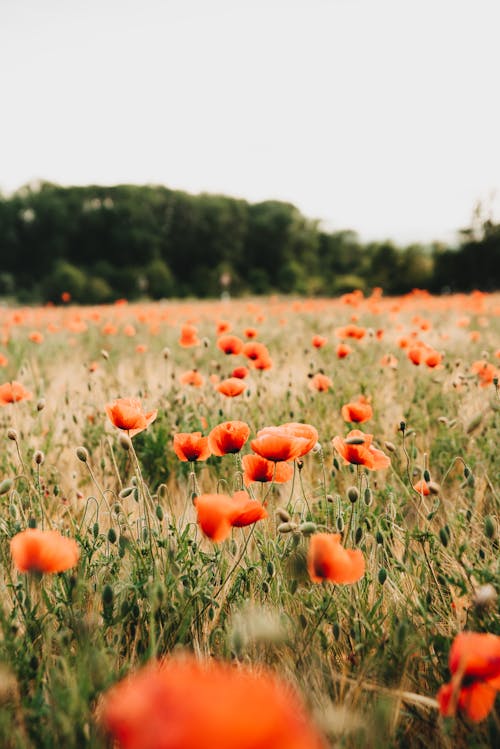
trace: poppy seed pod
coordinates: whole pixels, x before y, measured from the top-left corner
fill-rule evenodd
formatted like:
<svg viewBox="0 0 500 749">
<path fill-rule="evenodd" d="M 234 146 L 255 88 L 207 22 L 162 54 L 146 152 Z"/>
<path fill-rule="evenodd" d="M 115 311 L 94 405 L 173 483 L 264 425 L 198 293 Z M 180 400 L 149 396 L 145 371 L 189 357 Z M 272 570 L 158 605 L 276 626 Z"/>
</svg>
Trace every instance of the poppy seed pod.
<svg viewBox="0 0 500 749">
<path fill-rule="evenodd" d="M 13 441 L 17 442 L 18 438 L 18 434 L 16 430 L 11 428 L 10 428 L 7 433 L 8 438 Z"/>
<path fill-rule="evenodd" d="M 80 446 L 76 448 L 76 454 L 78 458 L 81 462 L 87 463 L 89 456 L 88 450 L 84 447 Z"/>
<path fill-rule="evenodd" d="M 37 411 L 41 411 L 45 408 L 46 402 L 44 398 L 41 398 L 37 403 Z"/>
<path fill-rule="evenodd" d="M 42 465 L 45 459 L 44 453 L 42 451 L 38 450 L 34 453 L 34 462 L 38 465 Z"/>
</svg>

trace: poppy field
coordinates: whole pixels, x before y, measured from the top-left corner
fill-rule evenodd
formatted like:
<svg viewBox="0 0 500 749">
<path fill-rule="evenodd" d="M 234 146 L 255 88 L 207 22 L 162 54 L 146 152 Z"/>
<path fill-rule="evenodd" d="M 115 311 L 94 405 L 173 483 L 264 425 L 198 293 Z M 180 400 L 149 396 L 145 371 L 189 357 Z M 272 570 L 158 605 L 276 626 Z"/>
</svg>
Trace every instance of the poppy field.
<svg viewBox="0 0 500 749">
<path fill-rule="evenodd" d="M 66 293 L 60 306 L 0 308 L 0 551 L 0 746 L 9 749 L 76 747 L 139 749 L 296 749 L 418 747 L 456 749 L 500 744 L 500 668 L 499 549 L 500 295 L 479 293 L 435 298 L 423 290 L 392 299 L 376 288 L 369 298 L 357 291 L 336 299 L 261 298 L 205 302 L 193 301 L 78 307 Z"/>
</svg>

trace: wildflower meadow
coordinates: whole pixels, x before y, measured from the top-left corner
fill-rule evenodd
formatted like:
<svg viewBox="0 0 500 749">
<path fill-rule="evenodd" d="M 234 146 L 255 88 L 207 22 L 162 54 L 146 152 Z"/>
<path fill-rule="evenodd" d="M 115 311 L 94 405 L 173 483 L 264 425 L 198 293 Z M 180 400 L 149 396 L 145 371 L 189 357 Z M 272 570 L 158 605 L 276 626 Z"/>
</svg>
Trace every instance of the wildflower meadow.
<svg viewBox="0 0 500 749">
<path fill-rule="evenodd" d="M 262 298 L 76 306 L 67 292 L 59 306 L 0 308 L 0 746 L 6 749 L 72 748 L 121 749 L 295 749 L 421 747 L 440 749 L 500 746 L 500 670 L 499 549 L 500 295 L 479 293 L 438 297 L 416 290 L 403 297 L 387 297 L 377 288 L 369 297 L 355 291 L 336 299 Z"/>
</svg>

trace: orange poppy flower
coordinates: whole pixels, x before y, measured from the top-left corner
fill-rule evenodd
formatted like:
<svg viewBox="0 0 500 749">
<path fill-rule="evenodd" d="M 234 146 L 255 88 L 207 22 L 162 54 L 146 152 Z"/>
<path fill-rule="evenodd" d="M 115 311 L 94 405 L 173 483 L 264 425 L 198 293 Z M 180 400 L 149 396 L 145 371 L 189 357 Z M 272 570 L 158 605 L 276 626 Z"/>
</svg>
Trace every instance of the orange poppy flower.
<svg viewBox="0 0 500 749">
<path fill-rule="evenodd" d="M 234 369 L 232 373 L 232 377 L 235 378 L 240 379 L 244 379 L 249 376 L 249 371 L 247 367 L 243 366 L 239 366 Z"/>
<path fill-rule="evenodd" d="M 75 540 L 62 536 L 58 531 L 33 529 L 30 528 L 15 535 L 11 540 L 10 545 L 11 555 L 17 569 L 22 572 L 57 573 L 64 571 L 76 565 L 79 558 L 79 548 Z"/>
<path fill-rule="evenodd" d="M 311 342 L 312 342 L 312 346 L 318 349 L 319 349 L 326 345 L 328 341 L 329 340 L 325 337 L 320 335 L 314 335 Z"/>
<path fill-rule="evenodd" d="M 244 485 L 247 486 L 253 482 L 265 483 L 270 482 L 274 479 L 274 483 L 285 483 L 293 478 L 293 466 L 285 462 L 274 462 L 257 455 L 248 454 L 242 458 L 243 474 Z"/>
<path fill-rule="evenodd" d="M 273 364 L 271 357 L 267 355 L 268 356 L 263 356 L 253 360 L 252 364 L 253 368 L 259 370 L 263 371 L 264 370 L 268 370 L 272 368 Z"/>
<path fill-rule="evenodd" d="M 342 343 L 339 343 L 336 349 L 336 354 L 339 359 L 341 359 L 346 358 L 351 352 L 352 354 L 352 348 L 346 344 Z"/>
<path fill-rule="evenodd" d="M 345 464 L 354 464 L 361 465 L 370 470 L 376 470 L 385 468 L 390 465 L 390 458 L 381 451 L 372 446 L 373 435 L 364 433 L 356 429 L 349 432 L 345 440 L 338 436 L 334 437 L 332 441 L 333 446 L 344 460 Z"/>
<path fill-rule="evenodd" d="M 342 417 L 346 422 L 363 423 L 369 420 L 373 417 L 373 411 L 368 399 L 361 394 L 356 401 L 347 403 L 342 407 L 341 412 Z"/>
<path fill-rule="evenodd" d="M 245 527 L 267 517 L 267 512 L 260 502 L 250 497 L 246 491 L 239 491 L 234 494 L 232 498 L 233 509 L 230 519 L 232 527 Z"/>
<path fill-rule="evenodd" d="M 340 584 L 347 584 L 354 583 L 361 579 L 365 572 L 365 561 L 361 550 L 344 549 L 340 543 L 340 534 L 317 533 L 311 537 L 308 551 L 307 564 L 310 577 L 313 582 L 321 582 L 325 580 Z"/>
<path fill-rule="evenodd" d="M 492 384 L 493 380 L 498 374 L 495 368 L 492 364 L 485 360 L 479 360 L 474 362 L 471 366 L 471 371 L 477 375 L 480 382 L 480 387 L 485 387 Z"/>
<path fill-rule="evenodd" d="M 248 327 L 243 331 L 246 338 L 251 339 L 256 338 L 258 334 L 258 332 L 256 328 Z"/>
<path fill-rule="evenodd" d="M 102 704 L 101 721 L 106 731 L 112 735 L 120 749 L 236 749 L 325 749 L 326 745 L 308 718 L 302 701 L 289 685 L 265 668 L 254 669 L 247 665 L 236 666 L 212 660 L 198 661 L 192 654 L 151 662 L 113 687 L 105 694 Z"/>
<path fill-rule="evenodd" d="M 199 345 L 200 341 L 197 334 L 197 328 L 190 324 L 184 324 L 181 329 L 181 334 L 179 340 L 179 344 L 183 347 L 191 347 Z"/>
<path fill-rule="evenodd" d="M 202 494 L 195 498 L 194 503 L 197 513 L 197 520 L 200 527 L 204 534 L 213 541 L 220 542 L 226 539 L 230 534 L 232 526 L 231 521 L 232 514 L 234 507 L 230 497 L 224 494 Z"/>
<path fill-rule="evenodd" d="M 127 324 L 123 329 L 124 336 L 125 335 L 129 337 L 132 337 L 136 335 L 136 330 L 134 326 L 130 324 Z"/>
<path fill-rule="evenodd" d="M 242 352 L 246 357 L 252 361 L 256 361 L 259 359 L 264 359 L 269 358 L 269 352 L 266 346 L 262 343 L 255 341 L 250 341 L 245 343 L 243 347 Z"/>
<path fill-rule="evenodd" d="M 144 430 L 156 419 L 157 414 L 157 410 L 144 413 L 139 399 L 131 398 L 116 399 L 105 406 L 106 412 L 113 425 L 118 428 L 127 431 L 129 436 L 132 437 Z"/>
<path fill-rule="evenodd" d="M 313 390 L 317 390 L 319 392 L 327 392 L 332 386 L 333 388 L 333 383 L 331 379 L 325 375 L 321 373 L 316 373 L 309 381 L 309 388 Z"/>
<path fill-rule="evenodd" d="M 408 348 L 407 355 L 408 359 L 416 366 L 420 365 L 425 355 L 425 351 L 422 345 L 418 344 Z"/>
<path fill-rule="evenodd" d="M 434 349 L 429 348 L 426 353 L 424 357 L 424 361 L 427 367 L 432 368 L 438 367 L 441 363 L 442 359 L 442 354 Z"/>
<path fill-rule="evenodd" d="M 32 393 L 26 390 L 23 385 L 16 381 L 12 381 L 0 385 L 0 405 L 4 406 L 8 404 L 31 399 L 32 397 Z"/>
<path fill-rule="evenodd" d="M 231 324 L 229 321 L 225 320 L 219 320 L 216 324 L 216 334 L 219 335 L 229 332 L 231 329 Z"/>
<path fill-rule="evenodd" d="M 240 379 L 233 377 L 221 381 L 216 388 L 218 392 L 228 397 L 236 397 L 242 394 L 246 389 L 247 385 Z"/>
<path fill-rule="evenodd" d="M 0 367 L 6 367 L 8 364 L 8 359 L 4 355 L 0 354 Z"/>
<path fill-rule="evenodd" d="M 276 462 L 281 461 L 287 462 L 296 458 L 306 449 L 309 443 L 308 439 L 294 436 L 292 433 L 276 428 L 267 428 L 258 432 L 257 437 L 250 444 L 251 449 L 256 453 L 267 460 Z"/>
<path fill-rule="evenodd" d="M 250 428 L 245 422 L 239 421 L 228 421 L 214 427 L 208 436 L 208 445 L 213 455 L 222 456 L 231 453 L 238 453 L 249 438 Z"/>
<path fill-rule="evenodd" d="M 237 336 L 233 335 L 223 335 L 218 338 L 217 343 L 217 347 L 227 355 L 237 355 L 241 353 L 243 349 L 244 344 L 242 340 Z"/>
<path fill-rule="evenodd" d="M 479 722 L 485 719 L 492 709 L 495 701 L 496 693 L 500 688 L 500 637 L 489 633 L 462 632 L 456 636 L 450 650 L 449 659 L 449 665 L 452 676 L 451 682 L 442 686 L 437 694 L 437 698 L 441 714 L 448 717 L 455 715 L 457 709 L 467 715 L 472 721 Z"/>
<path fill-rule="evenodd" d="M 380 363 L 383 366 L 391 367 L 389 368 L 396 369 L 398 366 L 398 361 L 396 357 L 394 355 L 390 354 L 386 354 L 381 358 Z"/>
<path fill-rule="evenodd" d="M 186 462 L 205 461 L 211 454 L 208 442 L 208 438 L 202 436 L 201 432 L 193 432 L 191 433 L 178 433 L 174 435 L 173 444 L 174 452 L 181 461 Z"/>
<path fill-rule="evenodd" d="M 180 375 L 179 380 L 182 385 L 188 385 L 194 387 L 202 387 L 204 383 L 204 377 L 196 370 L 188 370 Z"/>
<path fill-rule="evenodd" d="M 348 325 L 340 328 L 335 329 L 335 335 L 340 338 L 351 338 L 355 339 L 360 340 L 366 335 L 366 331 L 364 328 L 357 326 L 353 324 Z"/>
<path fill-rule="evenodd" d="M 44 340 L 44 337 L 42 333 L 38 331 L 34 331 L 30 333 L 28 337 L 30 341 L 37 344 L 41 344 Z"/>
<path fill-rule="evenodd" d="M 421 479 L 413 485 L 413 489 L 420 494 L 424 496 L 428 496 L 431 492 L 429 487 L 427 483 L 424 479 Z"/>
<path fill-rule="evenodd" d="M 309 424 L 294 422 L 289 422 L 276 427 L 266 427 L 258 432 L 258 436 L 262 436 L 266 433 L 274 434 L 279 433 L 283 433 L 306 440 L 300 452 L 297 456 L 298 458 L 302 457 L 312 450 L 318 441 L 318 433 L 315 427 Z"/>
<path fill-rule="evenodd" d="M 61 293 L 61 300 L 65 303 L 69 303 L 71 300 L 71 296 L 70 292 L 65 291 Z"/>
</svg>

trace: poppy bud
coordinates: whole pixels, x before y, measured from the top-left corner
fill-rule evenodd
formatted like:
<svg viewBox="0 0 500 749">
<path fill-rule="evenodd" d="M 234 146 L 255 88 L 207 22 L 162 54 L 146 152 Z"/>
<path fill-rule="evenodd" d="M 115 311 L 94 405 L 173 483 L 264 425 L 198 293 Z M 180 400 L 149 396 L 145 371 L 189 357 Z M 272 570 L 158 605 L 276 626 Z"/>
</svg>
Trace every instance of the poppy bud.
<svg viewBox="0 0 500 749">
<path fill-rule="evenodd" d="M 479 427 L 481 423 L 483 418 L 483 414 L 482 413 L 478 413 L 471 419 L 466 428 L 466 433 L 468 434 L 472 432 Z"/>
<path fill-rule="evenodd" d="M 396 452 L 396 448 L 394 444 L 393 443 L 389 441 L 385 441 L 384 445 L 389 452 Z"/>
<path fill-rule="evenodd" d="M 359 544 L 363 536 L 363 530 L 359 525 L 356 529 L 355 536 L 355 543 L 358 544 Z"/>
<path fill-rule="evenodd" d="M 449 533 L 446 527 L 443 527 L 439 529 L 439 537 L 441 542 L 444 547 L 447 547 L 449 542 Z"/>
<path fill-rule="evenodd" d="M 387 572 L 385 568 L 380 568 L 379 572 L 378 573 L 378 581 L 382 586 L 385 582 L 387 578 Z"/>
<path fill-rule="evenodd" d="M 495 522 L 492 516 L 488 515 L 484 518 L 484 532 L 487 538 L 492 539 L 496 536 L 496 529 Z"/>
<path fill-rule="evenodd" d="M 354 504 L 354 503 L 358 501 L 359 497 L 359 491 L 356 487 L 352 486 L 347 491 L 347 495 L 350 502 Z"/>
<path fill-rule="evenodd" d="M 317 525 L 313 522 L 302 522 L 298 527 L 298 531 L 302 533 L 304 535 L 310 535 L 316 532 L 317 530 Z"/>
<path fill-rule="evenodd" d="M 285 523 L 289 522 L 291 518 L 289 514 L 286 510 L 282 508 L 278 508 L 276 511 L 276 515 Z"/>
<path fill-rule="evenodd" d="M 401 431 L 404 435 L 404 433 L 406 429 L 406 423 L 405 421 L 401 421 L 399 425 L 399 431 Z"/>
<path fill-rule="evenodd" d="M 371 505 L 373 501 L 373 494 L 371 490 L 372 489 L 366 488 L 364 494 L 364 501 L 367 506 Z"/>
<path fill-rule="evenodd" d="M 41 398 L 37 403 L 37 411 L 41 411 L 45 408 L 46 402 L 44 398 Z"/>
<path fill-rule="evenodd" d="M 127 451 L 131 449 L 132 445 L 131 438 L 127 435 L 123 433 L 119 435 L 119 443 L 122 448 Z"/>
<path fill-rule="evenodd" d="M 83 446 L 79 446 L 76 450 L 76 454 L 78 458 L 81 462 L 87 463 L 89 456 L 88 450 L 84 447 Z"/>
<path fill-rule="evenodd" d="M 16 430 L 11 428 L 10 428 L 7 433 L 8 438 L 13 441 L 17 442 L 18 438 L 18 434 Z"/>
<path fill-rule="evenodd" d="M 45 459 L 44 453 L 42 451 L 38 450 L 34 453 L 34 462 L 38 465 L 42 465 Z"/>
<path fill-rule="evenodd" d="M 167 347 L 165 347 L 162 351 L 162 355 L 165 360 L 166 360 L 169 358 L 170 354 L 170 349 Z"/>
<path fill-rule="evenodd" d="M 342 533 L 344 529 L 344 521 L 342 516 L 340 515 L 339 515 L 336 520 L 336 526 L 339 533 Z"/>
<path fill-rule="evenodd" d="M 423 477 L 426 482 L 428 483 L 430 480 L 431 479 L 429 471 L 426 468 L 423 473 Z"/>
<path fill-rule="evenodd" d="M 284 533 L 289 533 L 296 530 L 297 529 L 297 525 L 296 523 L 288 522 L 284 522 L 279 525 L 277 529 L 279 533 L 286 534 Z"/>
<path fill-rule="evenodd" d="M 131 495 L 134 489 L 134 487 L 125 487 L 124 489 L 120 491 L 119 496 L 122 499 L 126 498 Z"/>
<path fill-rule="evenodd" d="M 0 484 L 0 496 L 5 494 L 11 489 L 13 485 L 13 481 L 10 479 L 4 479 Z"/>
<path fill-rule="evenodd" d="M 159 505 L 157 505 L 156 510 L 155 509 L 157 519 L 161 522 L 162 521 L 164 517 L 164 513 L 162 507 Z"/>
<path fill-rule="evenodd" d="M 117 539 L 117 535 L 115 530 L 113 529 L 115 528 L 110 528 L 107 535 L 109 542 L 113 544 L 115 543 Z"/>
<path fill-rule="evenodd" d="M 101 356 L 106 360 L 110 359 L 109 358 L 109 354 L 105 349 L 101 350 Z"/>
</svg>

